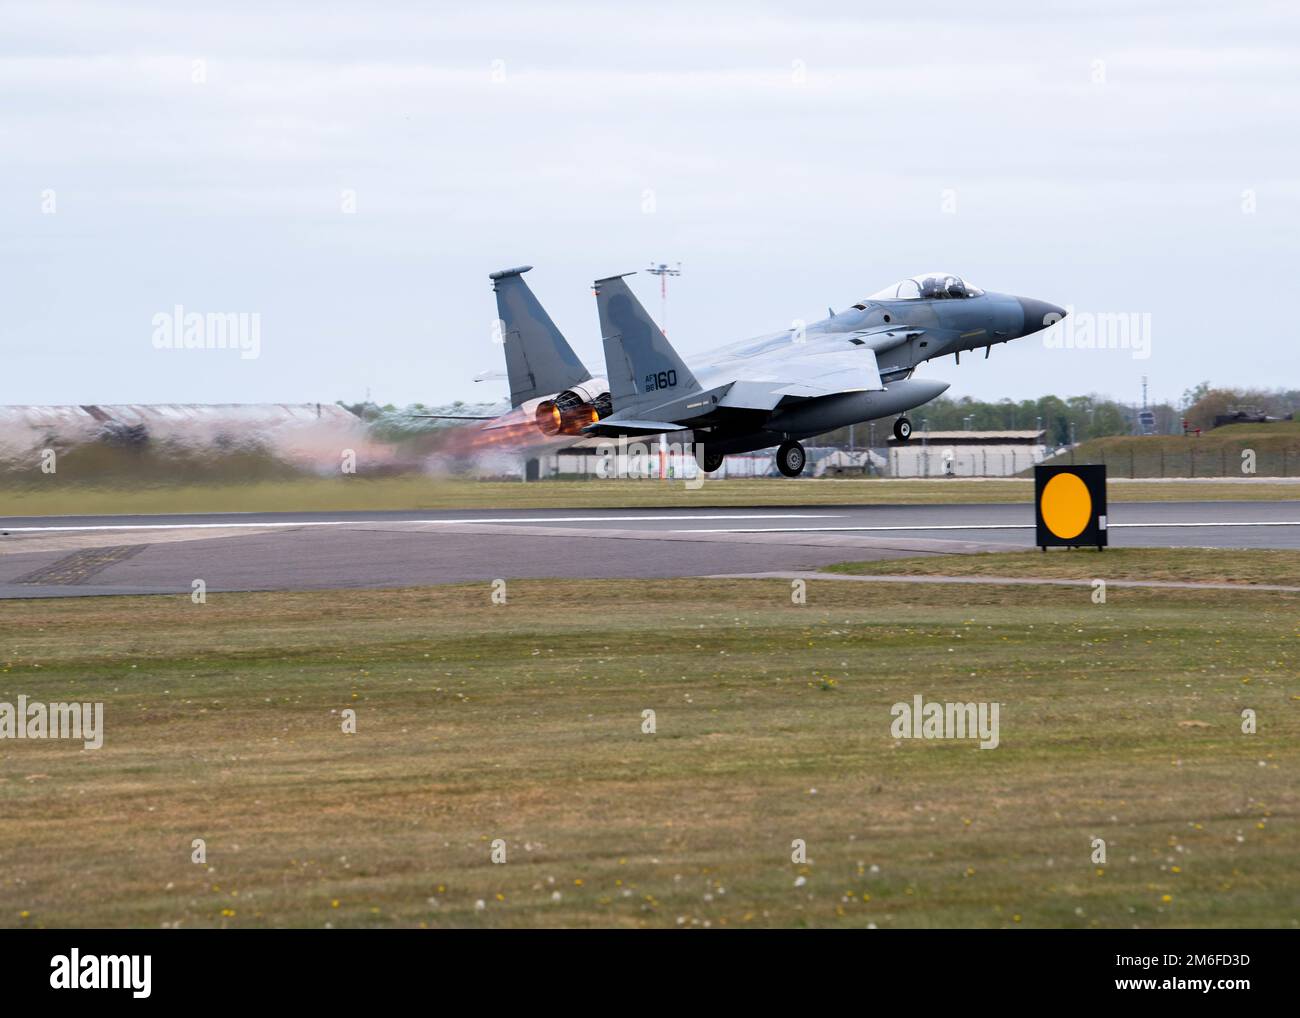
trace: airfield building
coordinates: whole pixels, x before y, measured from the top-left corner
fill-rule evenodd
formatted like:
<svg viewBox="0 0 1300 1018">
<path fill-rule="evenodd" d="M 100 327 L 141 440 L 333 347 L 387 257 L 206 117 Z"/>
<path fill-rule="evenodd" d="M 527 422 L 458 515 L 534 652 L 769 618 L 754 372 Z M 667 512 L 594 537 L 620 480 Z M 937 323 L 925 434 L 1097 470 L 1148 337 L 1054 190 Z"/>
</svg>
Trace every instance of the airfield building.
<svg viewBox="0 0 1300 1018">
<path fill-rule="evenodd" d="M 1045 430 L 971 431 L 940 431 L 924 432 L 917 429 L 906 443 L 892 438 L 888 444 L 888 475 L 896 477 L 999 477 L 1012 476 L 1044 460 L 1048 453 Z"/>
</svg>

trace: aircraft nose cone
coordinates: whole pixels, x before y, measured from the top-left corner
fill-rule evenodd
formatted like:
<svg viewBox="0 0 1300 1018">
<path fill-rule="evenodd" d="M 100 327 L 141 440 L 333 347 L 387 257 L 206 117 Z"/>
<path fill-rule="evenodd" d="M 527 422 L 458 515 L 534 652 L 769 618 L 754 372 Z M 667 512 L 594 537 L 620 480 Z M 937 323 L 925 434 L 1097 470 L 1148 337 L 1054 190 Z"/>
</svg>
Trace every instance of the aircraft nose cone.
<svg viewBox="0 0 1300 1018">
<path fill-rule="evenodd" d="M 1022 335 L 1030 335 L 1050 326 L 1065 317 L 1067 313 L 1065 309 L 1050 303 L 1032 298 L 1016 297 L 1017 301 L 1021 306 L 1023 313 L 1023 320 Z"/>
</svg>

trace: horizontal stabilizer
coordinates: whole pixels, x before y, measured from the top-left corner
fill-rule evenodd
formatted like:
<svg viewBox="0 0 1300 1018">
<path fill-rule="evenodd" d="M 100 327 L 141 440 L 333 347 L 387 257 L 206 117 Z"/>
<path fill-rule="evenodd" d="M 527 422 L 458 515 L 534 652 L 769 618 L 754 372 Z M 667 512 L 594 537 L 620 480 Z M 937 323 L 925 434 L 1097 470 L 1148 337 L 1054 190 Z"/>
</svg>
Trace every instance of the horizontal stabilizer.
<svg viewBox="0 0 1300 1018">
<path fill-rule="evenodd" d="M 495 416 L 448 415 L 412 414 L 411 418 L 426 419 L 466 421 L 481 421 L 496 420 Z"/>
<path fill-rule="evenodd" d="M 638 434 L 651 434 L 687 430 L 686 426 L 670 422 L 643 420 L 607 418 L 582 428 L 583 432 L 600 436 L 612 436 Z"/>
</svg>

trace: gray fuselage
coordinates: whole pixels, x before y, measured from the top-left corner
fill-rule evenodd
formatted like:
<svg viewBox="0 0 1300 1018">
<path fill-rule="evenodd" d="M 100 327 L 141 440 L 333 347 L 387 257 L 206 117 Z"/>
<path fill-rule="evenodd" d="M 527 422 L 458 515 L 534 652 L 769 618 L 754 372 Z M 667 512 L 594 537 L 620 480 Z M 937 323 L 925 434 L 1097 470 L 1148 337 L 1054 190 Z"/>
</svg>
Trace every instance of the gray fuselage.
<svg viewBox="0 0 1300 1018">
<path fill-rule="evenodd" d="M 854 424 L 898 415 L 934 399 L 949 387 L 947 382 L 911 377 L 923 361 L 1007 342 L 1037 332 L 1064 316 L 1064 309 L 1039 300 L 985 291 L 975 296 L 901 299 L 869 299 L 817 322 L 721 347 L 688 361 L 704 390 L 735 378 L 742 366 L 768 361 L 779 362 L 832 345 L 846 349 L 865 346 L 874 352 L 883 389 L 845 392 L 805 399 L 786 400 L 771 410 L 742 414 L 704 413 L 692 422 L 696 438 L 718 453 L 744 452 L 776 445 L 785 440 L 806 438 Z"/>
</svg>

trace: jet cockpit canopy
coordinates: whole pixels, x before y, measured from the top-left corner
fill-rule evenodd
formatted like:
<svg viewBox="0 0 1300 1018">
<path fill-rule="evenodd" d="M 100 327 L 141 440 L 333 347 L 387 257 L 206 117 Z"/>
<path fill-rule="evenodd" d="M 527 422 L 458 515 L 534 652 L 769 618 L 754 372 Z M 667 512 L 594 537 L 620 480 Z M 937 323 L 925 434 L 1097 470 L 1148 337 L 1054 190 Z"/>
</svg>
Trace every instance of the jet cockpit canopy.
<svg viewBox="0 0 1300 1018">
<path fill-rule="evenodd" d="M 963 299 L 982 295 L 983 291 L 953 274 L 935 272 L 904 279 L 871 295 L 867 300 L 948 299 Z"/>
</svg>

